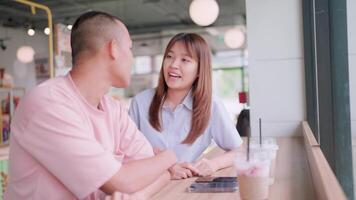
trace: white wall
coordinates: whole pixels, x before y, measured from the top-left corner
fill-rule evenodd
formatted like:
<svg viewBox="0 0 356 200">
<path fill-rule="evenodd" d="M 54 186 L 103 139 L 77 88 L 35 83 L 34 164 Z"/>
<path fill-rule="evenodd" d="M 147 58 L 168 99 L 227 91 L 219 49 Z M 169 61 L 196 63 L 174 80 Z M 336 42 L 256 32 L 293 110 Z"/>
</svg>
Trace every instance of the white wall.
<svg viewBox="0 0 356 200">
<path fill-rule="evenodd" d="M 48 41 L 47 36 L 41 33 L 36 32 L 35 36 L 31 37 L 25 33 L 24 29 L 20 29 L 6 28 L 0 26 L 0 38 L 8 37 L 11 39 L 4 42 L 7 47 L 5 51 L 0 48 L 0 67 L 6 68 L 6 72 L 12 75 L 14 79 L 15 87 L 23 87 L 27 89 L 33 88 L 36 84 L 35 72 L 34 63 L 25 64 L 21 69 L 22 72 L 25 73 L 23 77 L 21 77 L 21 74 L 15 72 L 14 67 L 14 63 L 16 59 L 16 55 L 17 49 L 21 46 L 25 44 L 33 47 L 37 55 L 42 55 L 48 57 Z"/>
<path fill-rule="evenodd" d="M 249 57 L 249 69 L 251 120 L 252 136 L 258 134 L 258 118 L 262 117 L 262 130 L 264 135 L 283 136 L 293 136 L 300 135 L 300 124 L 306 117 L 304 73 L 303 48 L 302 6 L 300 0 L 246 0 L 247 26 L 248 45 Z"/>
</svg>

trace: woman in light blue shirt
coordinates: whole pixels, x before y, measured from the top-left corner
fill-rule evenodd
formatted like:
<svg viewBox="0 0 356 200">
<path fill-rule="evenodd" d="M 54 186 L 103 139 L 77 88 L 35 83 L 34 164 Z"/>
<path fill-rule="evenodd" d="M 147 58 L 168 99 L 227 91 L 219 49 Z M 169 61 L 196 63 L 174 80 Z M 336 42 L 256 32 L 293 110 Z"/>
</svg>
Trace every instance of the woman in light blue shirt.
<svg viewBox="0 0 356 200">
<path fill-rule="evenodd" d="M 172 179 L 176 179 L 187 178 L 196 175 L 206 176 L 211 174 L 218 170 L 232 165 L 235 157 L 236 149 L 243 143 L 237 131 L 221 101 L 216 97 L 212 95 L 212 74 L 210 50 L 204 39 L 199 35 L 192 33 L 181 33 L 174 36 L 170 41 L 165 51 L 162 67 L 157 88 L 144 91 L 135 96 L 132 100 L 129 113 L 131 117 L 141 131 L 149 141 L 153 147 L 161 149 L 170 149 L 174 151 L 178 158 L 179 162 L 170 169 Z M 196 160 L 213 141 L 227 153 L 212 159 L 206 159 Z"/>
</svg>

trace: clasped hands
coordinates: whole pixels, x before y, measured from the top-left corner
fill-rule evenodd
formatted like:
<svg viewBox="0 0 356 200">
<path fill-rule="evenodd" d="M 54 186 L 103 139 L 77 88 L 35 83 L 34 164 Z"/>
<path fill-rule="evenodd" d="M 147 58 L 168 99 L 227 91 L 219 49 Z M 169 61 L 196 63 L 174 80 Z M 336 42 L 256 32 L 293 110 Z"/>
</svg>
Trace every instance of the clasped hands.
<svg viewBox="0 0 356 200">
<path fill-rule="evenodd" d="M 194 163 L 190 163 L 186 162 L 177 163 L 168 169 L 170 173 L 171 177 L 171 179 L 176 180 L 189 178 L 195 176 L 207 176 L 211 175 L 218 170 L 218 168 L 214 162 L 208 159 L 204 158 L 203 158 L 198 161 Z M 155 154 L 157 154 L 162 151 L 162 150 L 154 146 L 153 150 Z"/>
<path fill-rule="evenodd" d="M 178 163 L 169 168 L 169 171 L 171 175 L 171 179 L 172 179 L 176 180 L 189 178 L 195 176 L 208 176 L 213 174 L 217 169 L 212 161 L 205 158 L 204 158 L 194 163 L 188 163 L 186 162 Z"/>
</svg>

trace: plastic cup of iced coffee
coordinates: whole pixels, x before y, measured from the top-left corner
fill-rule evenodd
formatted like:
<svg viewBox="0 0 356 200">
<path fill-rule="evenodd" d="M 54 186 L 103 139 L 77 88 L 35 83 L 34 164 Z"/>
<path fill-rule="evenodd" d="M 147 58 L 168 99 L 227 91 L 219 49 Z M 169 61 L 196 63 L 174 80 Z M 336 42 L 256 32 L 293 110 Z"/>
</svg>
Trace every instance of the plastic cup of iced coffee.
<svg viewBox="0 0 356 200">
<path fill-rule="evenodd" d="M 266 138 L 262 138 L 261 144 L 259 141 L 259 138 L 251 138 L 250 141 L 251 142 L 250 147 L 252 151 L 260 149 L 260 150 L 268 152 L 269 159 L 271 160 L 270 171 L 270 185 L 274 183 L 275 175 L 276 158 L 279 147 L 277 144 L 275 139 L 271 137 L 264 137 Z"/>
<path fill-rule="evenodd" d="M 247 160 L 246 152 L 238 152 L 235 162 L 235 166 L 237 173 L 239 188 L 240 196 L 242 200 L 259 200 L 268 199 L 269 191 L 269 186 L 270 178 L 269 180 L 270 165 L 271 163 L 269 157 L 268 152 L 256 150 L 250 152 L 249 160 Z"/>
</svg>

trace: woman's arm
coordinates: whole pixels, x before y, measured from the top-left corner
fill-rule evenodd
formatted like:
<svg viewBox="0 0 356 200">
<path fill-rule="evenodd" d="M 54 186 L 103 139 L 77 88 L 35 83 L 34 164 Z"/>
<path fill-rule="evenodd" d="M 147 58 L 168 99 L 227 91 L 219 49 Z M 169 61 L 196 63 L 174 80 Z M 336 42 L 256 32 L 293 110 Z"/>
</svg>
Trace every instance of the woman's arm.
<svg viewBox="0 0 356 200">
<path fill-rule="evenodd" d="M 232 121 L 229 117 L 229 115 L 221 100 L 216 97 L 213 97 L 212 114 L 208 132 L 212 137 L 215 143 L 221 148 L 227 151 L 222 155 L 207 159 L 208 158 L 204 158 L 196 162 L 194 166 L 198 168 L 200 174 L 204 176 L 209 175 L 220 169 L 228 167 L 233 165 L 236 153 L 241 146 L 242 145 L 242 141 Z"/>
<path fill-rule="evenodd" d="M 203 158 L 194 164 L 194 168 L 195 167 L 199 170 L 199 174 L 202 176 L 206 176 L 211 175 L 218 170 L 228 167 L 232 166 L 234 163 L 238 149 L 239 148 L 228 151 L 227 151 L 223 154 L 210 159 L 204 158 Z"/>
<path fill-rule="evenodd" d="M 234 150 L 227 151 L 223 154 L 214 158 L 211 159 L 212 162 L 216 164 L 217 170 L 232 166 L 234 163 L 235 158 L 236 160 L 236 156 L 238 149 L 232 149 Z"/>
</svg>

